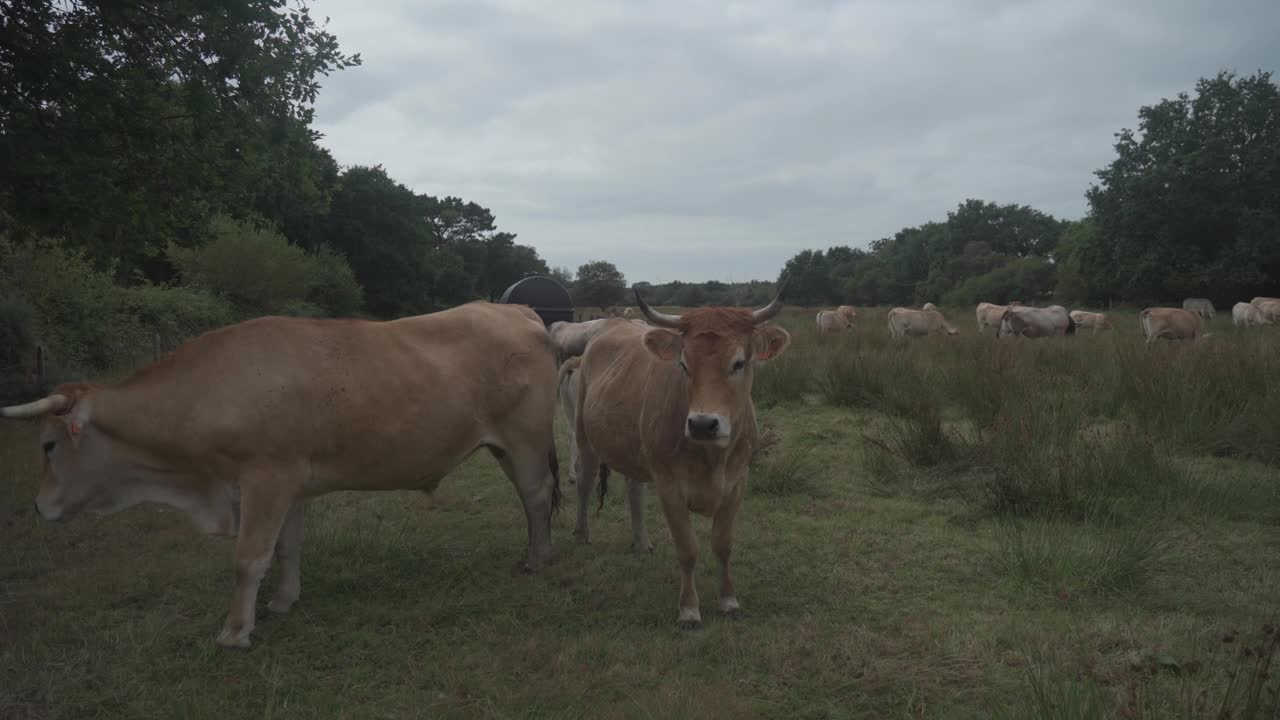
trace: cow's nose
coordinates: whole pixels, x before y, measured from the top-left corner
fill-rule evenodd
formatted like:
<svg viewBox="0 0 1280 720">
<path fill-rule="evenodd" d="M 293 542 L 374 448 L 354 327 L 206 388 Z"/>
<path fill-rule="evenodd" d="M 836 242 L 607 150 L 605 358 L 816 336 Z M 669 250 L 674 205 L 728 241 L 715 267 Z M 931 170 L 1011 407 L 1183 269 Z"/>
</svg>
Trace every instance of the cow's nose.
<svg viewBox="0 0 1280 720">
<path fill-rule="evenodd" d="M 689 435 L 696 438 L 706 438 L 718 436 L 719 432 L 720 422 L 718 417 L 714 415 L 704 414 L 690 414 L 687 420 Z"/>
</svg>

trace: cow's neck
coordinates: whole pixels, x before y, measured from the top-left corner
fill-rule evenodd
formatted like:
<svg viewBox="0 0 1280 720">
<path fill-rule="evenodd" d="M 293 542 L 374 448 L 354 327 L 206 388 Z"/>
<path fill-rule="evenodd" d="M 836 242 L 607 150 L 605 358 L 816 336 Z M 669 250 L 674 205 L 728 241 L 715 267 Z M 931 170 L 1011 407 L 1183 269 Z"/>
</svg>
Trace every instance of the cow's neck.
<svg viewBox="0 0 1280 720">
<path fill-rule="evenodd" d="M 200 531 L 215 534 L 234 534 L 236 523 L 233 489 L 229 487 L 207 487 L 191 476 L 139 463 L 131 463 L 131 467 L 117 485 L 119 500 L 108 512 L 113 512 L 144 503 L 159 503 L 185 512 Z"/>
</svg>

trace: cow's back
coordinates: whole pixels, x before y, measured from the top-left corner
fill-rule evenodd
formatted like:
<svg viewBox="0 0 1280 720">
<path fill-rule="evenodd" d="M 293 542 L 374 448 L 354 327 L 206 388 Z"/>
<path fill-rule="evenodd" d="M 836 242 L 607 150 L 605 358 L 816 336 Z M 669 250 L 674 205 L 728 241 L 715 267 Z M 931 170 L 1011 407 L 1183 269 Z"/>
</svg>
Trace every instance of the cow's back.
<svg viewBox="0 0 1280 720">
<path fill-rule="evenodd" d="M 473 303 L 442 312 L 385 322 L 265 317 L 207 333 L 181 346 L 172 356 L 97 398 L 95 408 L 109 424 L 112 415 L 129 417 L 128 425 L 141 429 L 140 418 L 152 417 L 150 431 L 190 457 L 219 456 L 243 461 L 260 455 L 310 462 L 318 483 L 353 474 L 383 475 L 394 485 L 405 473 L 436 474 L 436 464 L 449 466 L 500 431 L 513 413 L 531 400 L 554 412 L 555 363 L 544 326 L 526 307 Z M 372 476 L 364 486 L 380 483 Z"/>
</svg>

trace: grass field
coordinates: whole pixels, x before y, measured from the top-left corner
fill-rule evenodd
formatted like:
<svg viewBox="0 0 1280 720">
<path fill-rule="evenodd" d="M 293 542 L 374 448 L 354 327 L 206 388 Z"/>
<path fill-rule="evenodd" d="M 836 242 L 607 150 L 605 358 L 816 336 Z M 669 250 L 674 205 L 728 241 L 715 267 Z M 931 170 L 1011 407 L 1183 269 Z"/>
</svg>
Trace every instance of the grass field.
<svg viewBox="0 0 1280 720">
<path fill-rule="evenodd" d="M 33 424 L 0 424 L 0 641 L 0 718 L 438 718 L 750 718 L 1151 718 L 1278 717 L 1276 653 L 1280 577 L 1280 330 L 1235 331 L 1221 315 L 1203 342 L 1142 345 L 1135 313 L 1117 313 L 1115 331 L 1036 341 L 975 337 L 972 309 L 946 311 L 964 336 L 890 342 L 883 310 L 862 310 L 855 330 L 840 337 L 816 337 L 812 310 L 788 309 L 781 320 L 795 335 L 787 354 L 757 370 L 755 398 L 766 436 L 736 528 L 735 576 L 747 619 L 732 624 L 713 611 L 715 568 L 704 519 L 696 523 L 702 547 L 698 571 L 707 627 L 693 634 L 676 630 L 677 570 L 661 511 L 648 493 L 653 555 L 632 555 L 623 492 L 610 494 L 587 547 L 573 540 L 574 492 L 554 522 L 555 564 L 535 577 L 513 571 L 524 552 L 525 529 L 516 494 L 487 454 L 473 457 L 430 498 L 416 493 L 332 495 L 311 502 L 303 560 L 303 597 L 293 613 L 261 622 L 248 653 L 222 651 L 213 644 L 230 598 L 232 540 L 198 536 L 174 510 L 143 506 L 112 517 L 43 524 L 32 509 L 38 451 Z"/>
</svg>

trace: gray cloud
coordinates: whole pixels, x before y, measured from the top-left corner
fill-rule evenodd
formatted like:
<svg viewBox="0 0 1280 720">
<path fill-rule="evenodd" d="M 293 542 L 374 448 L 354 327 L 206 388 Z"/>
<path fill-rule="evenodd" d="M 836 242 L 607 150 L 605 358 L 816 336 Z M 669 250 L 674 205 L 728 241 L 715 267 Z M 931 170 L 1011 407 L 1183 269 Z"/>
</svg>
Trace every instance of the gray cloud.
<svg viewBox="0 0 1280 720">
<path fill-rule="evenodd" d="M 1081 2 L 829 0 L 634 2 L 501 0 L 444 2 L 316 0 L 345 50 L 363 53 L 364 66 L 328 77 L 318 103 L 317 126 L 340 164 L 383 164 L 393 176 L 421 193 L 458 195 L 492 208 L 501 226 L 537 248 L 550 264 L 575 266 L 591 258 L 611 259 L 633 280 L 773 278 L 787 258 L 801 249 L 839 244 L 862 246 L 906 226 L 941 218 L 967 197 L 1028 204 L 1061 217 L 1078 218 L 1085 213 L 1084 191 L 1111 157 L 1115 131 L 1135 125 L 1137 108 L 1192 88 L 1197 79 L 1225 69 L 1247 74 L 1280 65 L 1280 6 L 1272 0 Z"/>
</svg>

